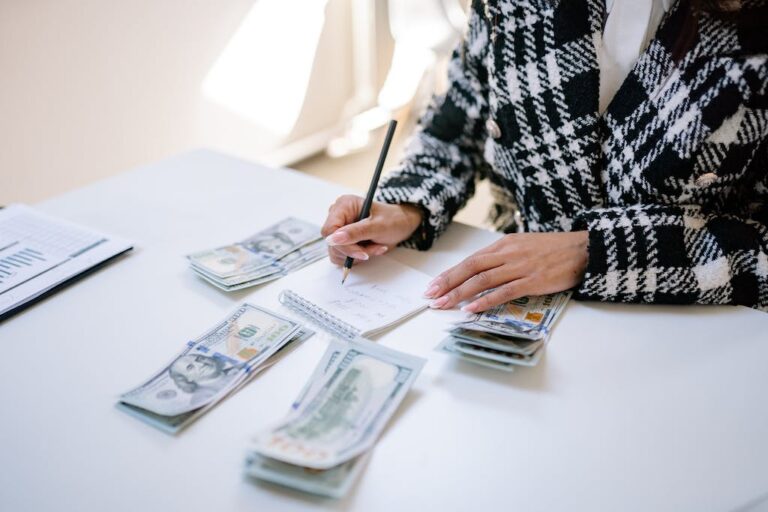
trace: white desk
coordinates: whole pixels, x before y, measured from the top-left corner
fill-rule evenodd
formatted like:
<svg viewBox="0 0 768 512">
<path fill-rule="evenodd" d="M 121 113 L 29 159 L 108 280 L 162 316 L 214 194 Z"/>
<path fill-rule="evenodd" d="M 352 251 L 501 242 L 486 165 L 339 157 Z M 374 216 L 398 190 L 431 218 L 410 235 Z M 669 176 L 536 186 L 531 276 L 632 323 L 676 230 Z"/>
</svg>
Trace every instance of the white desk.
<svg viewBox="0 0 768 512">
<path fill-rule="evenodd" d="M 176 438 L 164 434 L 113 408 L 116 396 L 156 370 L 189 338 L 202 332 L 244 299 L 272 306 L 282 282 L 228 295 L 195 278 L 182 256 L 188 252 L 236 240 L 289 214 L 321 223 L 331 201 L 344 190 L 294 172 L 272 170 L 201 150 L 121 175 L 42 203 L 40 209 L 136 241 L 136 252 L 0 325 L 0 349 L 4 354 L 0 382 L 0 511 L 132 511 L 433 510 L 558 510 L 719 511 L 736 509 L 768 491 L 768 315 L 744 308 L 664 307 L 572 303 L 557 327 L 541 365 L 509 375 L 456 361 L 431 349 L 441 340 L 449 314 L 427 311 L 381 338 L 379 342 L 430 359 L 414 388 L 380 440 L 361 479 L 346 499 L 334 502 L 246 480 L 240 474 L 248 435 L 284 415 L 326 345 L 316 336 Z M 399 250 L 394 253 L 402 261 L 433 275 L 497 235 L 457 224 L 427 253 Z"/>
</svg>

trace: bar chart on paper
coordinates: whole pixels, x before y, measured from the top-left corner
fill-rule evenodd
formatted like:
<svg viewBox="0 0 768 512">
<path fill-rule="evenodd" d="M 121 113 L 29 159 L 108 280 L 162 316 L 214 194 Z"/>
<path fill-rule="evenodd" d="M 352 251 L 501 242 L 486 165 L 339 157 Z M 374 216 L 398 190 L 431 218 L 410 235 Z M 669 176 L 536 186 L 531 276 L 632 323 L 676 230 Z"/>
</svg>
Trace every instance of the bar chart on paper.
<svg viewBox="0 0 768 512">
<path fill-rule="evenodd" d="M 103 236 L 61 224 L 54 224 L 29 212 L 19 212 L 14 216 L 13 211 L 19 207 L 12 207 L 9 217 L 0 221 L 0 294 L 55 267 L 107 240 Z"/>
<path fill-rule="evenodd" d="M 51 258 L 42 251 L 31 247 L 28 245 L 21 245 L 17 242 L 10 246 L 0 250 L 0 293 L 7 291 L 7 290 L 52 268 L 65 260 L 57 258 Z"/>
<path fill-rule="evenodd" d="M 24 205 L 13 205 L 0 211 L 0 318 L 14 309 L 38 297 L 75 276 L 131 248 L 130 244 L 73 224 L 46 216 Z"/>
</svg>

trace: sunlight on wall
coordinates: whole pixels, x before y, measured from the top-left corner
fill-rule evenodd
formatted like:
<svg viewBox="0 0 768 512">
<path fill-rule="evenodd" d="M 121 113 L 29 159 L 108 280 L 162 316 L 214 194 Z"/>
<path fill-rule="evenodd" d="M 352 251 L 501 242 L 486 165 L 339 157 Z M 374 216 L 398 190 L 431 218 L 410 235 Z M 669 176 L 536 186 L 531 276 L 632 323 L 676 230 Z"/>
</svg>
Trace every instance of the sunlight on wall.
<svg viewBox="0 0 768 512">
<path fill-rule="evenodd" d="M 210 100 L 228 109 L 251 122 L 279 136 L 288 135 L 294 127 L 303 105 L 320 35 L 325 21 L 325 11 L 327 0 L 258 0 L 231 39 L 205 78 L 202 85 L 203 94 Z"/>
</svg>

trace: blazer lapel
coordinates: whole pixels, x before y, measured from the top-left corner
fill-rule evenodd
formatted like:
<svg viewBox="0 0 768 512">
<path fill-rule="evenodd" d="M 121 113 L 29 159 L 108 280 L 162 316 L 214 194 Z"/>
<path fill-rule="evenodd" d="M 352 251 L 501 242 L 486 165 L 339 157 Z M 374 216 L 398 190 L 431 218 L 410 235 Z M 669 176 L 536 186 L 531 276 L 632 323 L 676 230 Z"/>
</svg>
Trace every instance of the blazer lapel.
<svg viewBox="0 0 768 512">
<path fill-rule="evenodd" d="M 661 49 L 666 48 L 669 53 L 674 45 L 681 26 L 681 17 L 687 15 L 688 0 L 674 1 L 668 12 L 663 16 L 656 33 L 645 49 L 639 56 L 627 77 L 621 85 L 608 105 L 605 114 L 620 119 L 625 117 L 636 110 L 640 102 L 646 99 L 648 94 L 652 95 L 654 91 L 659 91 L 672 72 L 672 63 Z"/>
<path fill-rule="evenodd" d="M 749 47 L 744 41 L 759 45 L 758 38 L 745 36 L 738 20 L 723 20 L 704 13 L 700 19 L 698 37 L 689 51 L 676 62 L 671 59 L 672 51 L 689 16 L 690 0 L 679 0 L 662 21 L 656 36 L 618 91 L 601 120 L 604 129 L 603 152 L 605 163 L 603 179 L 612 202 L 619 204 L 631 204 L 650 200 L 668 202 L 688 200 L 698 192 L 697 178 L 716 175 L 728 154 L 732 137 L 727 140 L 719 132 L 734 132 L 744 114 L 743 107 L 749 104 L 754 86 L 754 58 L 744 54 Z"/>
</svg>

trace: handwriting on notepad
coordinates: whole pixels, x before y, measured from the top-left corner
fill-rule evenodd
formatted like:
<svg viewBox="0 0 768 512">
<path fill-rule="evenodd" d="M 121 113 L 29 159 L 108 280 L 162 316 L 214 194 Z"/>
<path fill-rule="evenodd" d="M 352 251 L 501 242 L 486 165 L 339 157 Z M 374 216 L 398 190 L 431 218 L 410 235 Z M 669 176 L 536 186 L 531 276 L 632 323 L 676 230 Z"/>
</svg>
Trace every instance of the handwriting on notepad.
<svg viewBox="0 0 768 512">
<path fill-rule="evenodd" d="M 372 322 L 374 323 L 391 317 L 392 313 L 397 313 L 402 307 L 402 303 L 408 303 L 408 299 L 400 294 L 393 293 L 382 286 L 377 284 L 369 285 L 354 285 L 343 288 L 343 296 L 329 299 L 329 306 L 338 311 L 343 311 L 348 319 L 358 319 L 366 323 Z"/>
</svg>

